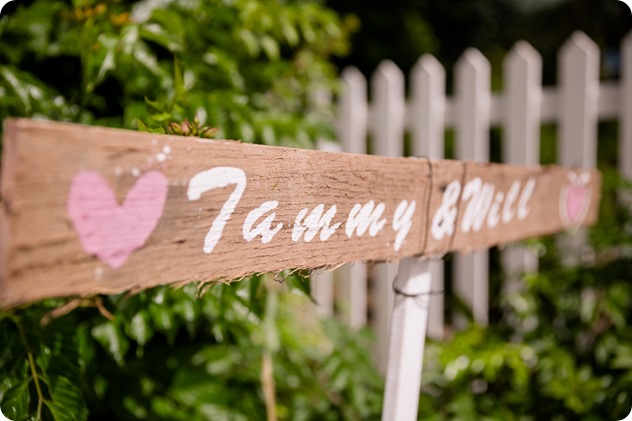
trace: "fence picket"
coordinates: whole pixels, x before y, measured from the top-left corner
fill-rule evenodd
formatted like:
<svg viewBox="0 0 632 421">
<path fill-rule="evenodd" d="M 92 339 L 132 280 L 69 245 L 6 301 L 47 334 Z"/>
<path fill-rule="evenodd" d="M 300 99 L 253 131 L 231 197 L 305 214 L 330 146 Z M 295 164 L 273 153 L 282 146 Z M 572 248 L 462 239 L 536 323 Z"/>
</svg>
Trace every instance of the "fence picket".
<svg viewBox="0 0 632 421">
<path fill-rule="evenodd" d="M 326 271 L 312 273 L 310 277 L 311 279 L 311 294 L 317 304 L 316 311 L 319 316 L 325 317 L 329 317 L 333 315 L 334 303 L 334 272 L 325 270 Z"/>
<path fill-rule="evenodd" d="M 371 81 L 373 103 L 370 112 L 369 124 L 373 138 L 373 150 L 376 155 L 391 156 L 403 156 L 404 115 L 405 117 L 404 78 L 403 73 L 393 62 L 385 61 L 380 64 Z M 397 274 L 397 264 L 391 263 L 378 263 L 373 268 L 371 297 L 373 313 L 372 325 L 376 336 L 376 358 L 378 369 L 382 372 L 386 371 L 388 340 L 388 335 L 394 296 L 392 288 L 392 284 Z"/>
<path fill-rule="evenodd" d="M 361 154 L 365 154 L 367 150 L 366 146 L 367 124 L 367 83 L 365 78 L 356 67 L 347 67 L 342 74 L 342 90 L 339 100 L 339 117 L 337 129 L 339 138 L 345 152 Z M 367 322 L 367 265 L 363 261 L 352 264 L 343 266 L 336 271 L 340 294 L 338 301 L 342 319 L 347 325 L 353 328 L 363 328 Z"/>
<path fill-rule="evenodd" d="M 444 134 L 445 126 L 444 121 L 446 100 L 445 95 L 445 70 L 437 60 L 432 55 L 423 55 L 412 69 L 411 80 L 411 95 L 410 112 L 407 117 L 408 124 L 412 137 L 412 153 L 416 156 L 424 156 L 437 159 L 444 159 Z M 430 298 L 427 333 L 429 337 L 439 339 L 443 338 L 444 330 L 444 295 L 435 295 Z M 444 289 L 443 261 L 441 260 L 429 262 L 428 269 L 431 275 L 433 290 L 440 291 Z"/>
<path fill-rule="evenodd" d="M 564 166 L 591 167 L 596 166 L 597 130 L 597 103 L 599 84 L 599 51 L 597 45 L 582 32 L 575 32 L 562 48 L 559 57 L 559 77 L 561 101 L 561 110 L 559 132 L 559 163 Z"/>
<path fill-rule="evenodd" d="M 456 153 L 458 159 L 485 162 L 489 160 L 489 137 L 491 96 L 490 91 L 491 73 L 489 61 L 478 50 L 470 48 L 466 51 L 456 64 L 455 74 L 456 82 L 457 119 L 455 123 L 456 139 Z M 455 256 L 455 275 L 453 281 L 453 286 L 456 293 L 472 310 L 474 321 L 482 325 L 486 325 L 488 321 L 488 251 Z M 463 326 L 466 320 L 460 315 L 455 315 L 454 320 L 457 327 Z"/>
<path fill-rule="evenodd" d="M 558 162 L 563 166 L 583 168 L 595 167 L 597 160 L 597 138 L 599 79 L 599 51 L 597 45 L 585 34 L 581 32 L 575 32 L 563 46 L 558 56 L 560 108 L 558 156 Z M 562 262 L 567 265 L 577 264 L 583 257 L 586 241 L 586 232 L 581 231 L 558 236 L 558 245 L 562 251 Z"/>
<path fill-rule="evenodd" d="M 564 166 L 591 167 L 596 166 L 597 126 L 599 119 L 619 118 L 620 122 L 619 166 L 624 176 L 632 180 L 632 33 L 622 43 L 622 81 L 599 81 L 599 51 L 594 42 L 581 32 L 575 32 L 561 50 L 558 59 L 559 85 L 543 87 L 541 83 L 542 59 L 528 43 L 518 42 L 505 61 L 505 92 L 490 93 L 490 64 L 478 50 L 470 49 L 463 54 L 455 69 L 455 96 L 445 96 L 445 71 L 435 58 L 429 55 L 422 56 L 411 72 L 411 99 L 407 105 L 404 100 L 404 79 L 400 70 L 391 62 L 383 62 L 372 77 L 372 103 L 368 105 L 366 95 L 366 81 L 357 69 L 349 68 L 343 72 L 344 93 L 340 96 L 338 134 L 348 152 L 365 153 L 368 130 L 372 138 L 372 153 L 397 157 L 403 155 L 404 127 L 411 133 L 413 155 L 443 158 L 444 128 L 454 128 L 456 133 L 456 157 L 465 160 L 489 161 L 489 128 L 499 126 L 504 129 L 503 162 L 515 164 L 534 165 L 539 162 L 539 146 L 540 123 L 555 123 L 559 125 L 558 140 L 558 162 Z M 456 256 L 453 289 L 472 309 L 476 323 L 486 324 L 488 319 L 488 252 Z M 373 327 L 377 335 L 376 360 L 383 371 L 392 299 L 391 284 L 395 276 L 395 265 L 377 265 L 372 273 L 371 310 Z M 358 272 L 344 277 L 356 279 L 343 288 L 344 302 L 349 303 L 348 323 L 358 327 L 365 323 L 366 265 L 356 264 L 342 270 Z M 509 246 L 504 251 L 502 259 L 508 275 L 516 277 L 519 272 L 537 270 L 537 257 L 519 246 Z M 431 301 L 428 331 L 429 336 L 441 338 L 443 334 L 443 297 L 439 296 Z M 432 278 L 442 280 L 442 263 L 431 263 Z M 568 257 L 579 256 L 581 248 L 566 248 Z M 581 233 L 574 241 L 583 245 Z M 464 322 L 455 315 L 456 325 Z M 441 284 L 434 284 L 433 289 L 441 289 Z"/>
<path fill-rule="evenodd" d="M 430 55 L 423 55 L 413 68 L 411 76 L 411 86 L 412 98 L 410 104 L 411 111 L 408 115 L 409 126 L 413 140 L 413 153 L 418 156 L 426 156 L 437 159 L 444 159 L 444 132 L 445 126 L 444 121 L 446 100 L 445 95 L 445 71 L 437 59 Z"/>
<path fill-rule="evenodd" d="M 367 114 L 367 83 L 365 78 L 357 68 L 353 67 L 346 67 L 341 76 L 342 82 L 342 88 L 339 99 L 338 107 L 338 115 L 337 132 L 345 152 L 362 154 L 366 154 Z"/>
<path fill-rule="evenodd" d="M 540 130 L 542 67 L 541 57 L 530 44 L 523 41 L 517 43 L 507 56 L 504 63 L 506 79 L 506 91 L 504 97 L 504 117 L 503 162 L 519 165 L 535 165 L 539 164 L 540 146 Z M 520 288 L 520 275 L 525 272 L 536 272 L 538 265 L 538 255 L 533 251 L 528 250 L 524 245 L 508 245 L 503 251 L 502 258 L 503 265 L 507 278 L 504 287 L 505 291 L 514 291 Z"/>
<path fill-rule="evenodd" d="M 620 156 L 619 168 L 623 176 L 632 181 L 632 32 L 624 40 L 622 44 L 621 96 L 621 100 L 619 104 L 620 134 L 620 149 L 619 158 Z"/>
</svg>

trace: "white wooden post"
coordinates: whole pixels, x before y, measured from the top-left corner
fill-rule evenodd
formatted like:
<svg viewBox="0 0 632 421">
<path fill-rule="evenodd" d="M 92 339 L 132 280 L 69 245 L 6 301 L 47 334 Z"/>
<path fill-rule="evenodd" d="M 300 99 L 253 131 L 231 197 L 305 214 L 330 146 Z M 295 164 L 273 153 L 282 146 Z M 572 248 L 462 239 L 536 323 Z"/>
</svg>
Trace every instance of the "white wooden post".
<svg viewBox="0 0 632 421">
<path fill-rule="evenodd" d="M 597 162 L 597 139 L 599 76 L 599 51 L 597 45 L 585 34 L 581 32 L 575 32 L 562 48 L 559 55 L 559 62 L 560 102 L 561 110 L 559 129 L 559 162 L 562 166 L 584 168 L 595 167 Z M 571 265 L 580 262 L 585 248 L 585 231 L 559 236 L 559 244 L 563 252 L 562 262 Z"/>
<path fill-rule="evenodd" d="M 620 115 L 620 139 L 619 168 L 623 176 L 628 180 L 632 180 L 632 32 L 623 40 L 622 47 L 622 62 L 621 85 L 621 101 L 619 105 Z"/>
<path fill-rule="evenodd" d="M 399 266 L 399 272 L 396 283 L 397 288 L 402 292 L 409 295 L 418 295 L 416 298 L 398 294 L 395 297 L 390 336 L 388 367 L 382 416 L 383 421 L 395 420 L 400 421 L 416 420 L 417 417 L 426 329 L 428 315 L 429 295 L 431 288 L 431 276 L 428 261 L 421 261 L 413 256 L 402 260 Z"/>
<path fill-rule="evenodd" d="M 317 304 L 316 310 L 318 315 L 324 317 L 329 317 L 333 315 L 334 311 L 334 271 L 323 271 L 314 273 L 310 276 L 311 282 L 311 294 Z"/>
<path fill-rule="evenodd" d="M 412 99 L 410 105 L 410 111 L 406 116 L 413 140 L 412 147 L 413 155 L 439 159 L 444 159 L 444 134 L 445 126 L 444 121 L 446 100 L 445 95 L 445 70 L 437 60 L 432 55 L 423 55 L 412 69 Z M 442 339 L 444 334 L 444 295 L 439 294 L 431 297 L 430 302 L 428 324 L 428 337 Z M 429 262 L 429 270 L 431 274 L 433 289 L 439 291 L 444 289 L 444 280 L 443 261 L 440 259 Z"/>
<path fill-rule="evenodd" d="M 491 100 L 490 91 L 491 72 L 488 60 L 477 49 L 467 49 L 456 65 L 456 89 L 457 113 L 455 127 L 457 141 L 456 152 L 458 159 L 486 162 L 489 160 L 489 143 L 490 109 Z M 488 251 L 480 251 L 465 255 L 456 255 L 455 264 L 454 290 L 463 300 L 467 304 L 471 306 L 475 322 L 486 326 L 488 319 Z M 456 314 L 455 323 L 458 327 L 462 327 L 466 321 Z"/>
<path fill-rule="evenodd" d="M 379 155 L 397 157 L 403 155 L 404 116 L 405 103 L 404 94 L 404 78 L 400 69 L 393 63 L 389 61 L 383 61 L 379 66 L 372 78 L 372 105 L 370 113 L 369 125 L 374 138 L 374 154 Z M 393 300 L 392 282 L 397 272 L 397 265 L 393 263 L 381 263 L 374 266 L 373 278 L 372 299 L 374 314 L 373 325 L 376 338 L 376 345 L 375 354 L 378 369 L 383 373 L 386 369 L 388 342 L 388 336 Z"/>
<path fill-rule="evenodd" d="M 339 118 L 337 126 L 338 137 L 345 152 L 361 154 L 366 154 L 367 126 L 367 81 L 357 68 L 349 67 L 342 72 L 342 90 L 339 100 Z M 340 308 L 343 320 L 352 328 L 360 328 L 366 325 L 367 319 L 367 265 L 361 261 L 353 264 L 344 266 L 337 270 L 340 289 Z"/>
<path fill-rule="evenodd" d="M 505 137 L 503 147 L 503 162 L 518 165 L 538 165 L 540 150 L 540 114 L 542 93 L 542 60 L 537 51 L 530 45 L 524 41 L 519 41 L 508 55 L 504 63 L 506 79 L 506 89 L 504 97 L 504 119 Z M 506 291 L 517 291 L 520 287 L 520 277 L 523 272 L 537 272 L 538 262 L 538 257 L 536 253 L 521 245 L 514 244 L 508 246 L 503 250 L 502 257 L 503 264 L 507 277 L 504 287 Z"/>
</svg>

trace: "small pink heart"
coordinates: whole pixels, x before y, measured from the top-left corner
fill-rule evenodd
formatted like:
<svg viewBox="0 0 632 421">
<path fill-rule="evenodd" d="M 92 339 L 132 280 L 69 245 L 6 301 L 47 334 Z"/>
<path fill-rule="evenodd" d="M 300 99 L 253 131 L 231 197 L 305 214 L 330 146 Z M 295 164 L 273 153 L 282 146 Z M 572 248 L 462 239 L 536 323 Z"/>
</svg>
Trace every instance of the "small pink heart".
<svg viewBox="0 0 632 421">
<path fill-rule="evenodd" d="M 155 228 L 161 216 L 167 196 L 167 178 L 159 171 L 151 171 L 140 177 L 127 195 L 122 205 L 118 204 L 115 195 L 101 175 L 93 171 L 80 171 L 73 179 L 67 204 L 67 209 L 85 251 L 96 256 L 114 268 L 119 268 L 131 254 L 135 250 L 143 246 Z"/>
<path fill-rule="evenodd" d="M 578 218 L 584 207 L 584 202 L 586 194 L 586 187 L 583 185 L 574 185 L 572 184 L 567 187 L 566 208 L 569 221 L 573 224 L 580 222 Z"/>
</svg>

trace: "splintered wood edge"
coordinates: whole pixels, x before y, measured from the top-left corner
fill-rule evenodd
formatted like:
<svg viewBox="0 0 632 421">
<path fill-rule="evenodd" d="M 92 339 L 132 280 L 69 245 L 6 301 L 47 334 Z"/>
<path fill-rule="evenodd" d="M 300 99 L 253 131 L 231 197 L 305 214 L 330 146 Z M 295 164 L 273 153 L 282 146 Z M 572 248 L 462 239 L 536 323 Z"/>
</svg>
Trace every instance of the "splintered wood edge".
<svg viewBox="0 0 632 421">
<path fill-rule="evenodd" d="M 142 133 L 125 130 L 21 119 L 7 119 L 5 123 L 5 140 L 0 185 L 0 305 L 14 306 L 49 297 L 93 295 L 99 293 L 138 292 L 157 285 L 181 285 L 191 282 L 230 282 L 265 271 L 282 272 L 290 267 L 302 271 L 333 268 L 359 260 L 372 261 L 397 261 L 404 257 L 417 255 L 434 256 L 451 251 L 468 252 L 529 237 L 551 234 L 573 226 L 586 226 L 594 223 L 597 217 L 600 189 L 600 174 L 595 170 L 572 170 L 553 166 L 528 168 L 507 165 L 457 161 L 407 158 L 391 158 L 248 144 L 231 141 L 213 140 Z M 58 191 L 62 196 L 80 169 L 87 167 L 103 175 L 122 162 L 141 162 L 137 159 L 149 150 L 148 142 L 168 143 L 173 146 L 175 158 L 171 168 L 162 169 L 168 180 L 170 192 L 184 188 L 172 183 L 177 179 L 184 180 L 200 169 L 235 164 L 247 170 L 260 190 L 249 190 L 229 225 L 241 224 L 247 209 L 254 209 L 265 198 L 283 198 L 290 209 L 276 209 L 287 230 L 299 206 L 287 201 L 296 195 L 289 195 L 287 189 L 291 187 L 302 193 L 304 189 L 311 189 L 311 203 L 319 202 L 339 204 L 340 215 L 344 216 L 343 209 L 358 201 L 362 204 L 369 199 L 377 183 L 384 192 L 375 198 L 390 203 L 417 201 L 417 207 L 413 214 L 413 227 L 399 252 L 392 250 L 393 235 L 382 232 L 375 238 L 367 236 L 347 239 L 337 234 L 325 245 L 316 247 L 314 243 L 290 241 L 287 232 L 278 235 L 277 247 L 284 247 L 289 256 L 276 262 L 270 260 L 271 252 L 265 252 L 265 246 L 231 237 L 225 239 L 231 248 L 221 254 L 199 256 L 189 249 L 165 245 L 165 235 L 170 242 L 179 235 L 191 242 L 197 235 L 197 230 L 207 230 L 210 223 L 205 218 L 202 229 L 191 218 L 192 206 L 206 207 L 204 212 L 213 214 L 219 205 L 215 203 L 188 203 L 179 196 L 165 197 L 171 210 L 163 212 L 156 223 L 167 217 L 164 212 L 170 212 L 169 218 L 178 217 L 178 225 L 168 229 L 160 225 L 152 235 L 162 238 L 163 243 L 155 241 L 135 251 L 138 255 L 136 262 L 122 267 L 122 271 L 106 269 L 102 279 L 95 283 L 96 272 L 104 265 L 94 256 L 88 260 L 77 239 L 62 252 L 57 246 L 48 246 L 47 253 L 58 253 L 57 265 L 66 265 L 61 268 L 51 266 L 44 279 L 40 272 L 14 277 L 23 269 L 33 269 L 23 263 L 14 263 L 31 252 L 29 248 L 38 241 L 46 243 L 47 233 L 33 231 L 35 240 L 20 249 L 19 229 L 13 226 L 17 209 L 25 210 L 23 196 L 37 186 Z M 496 195 L 504 194 L 508 198 L 509 186 L 517 183 L 523 194 L 530 179 L 554 181 L 551 193 L 561 195 L 550 200 L 547 190 L 538 192 L 542 206 L 530 203 L 535 209 L 532 220 L 508 222 L 502 226 L 469 233 L 459 231 L 466 211 L 461 201 L 465 187 L 473 175 L 465 176 L 468 168 L 475 175 L 482 175 L 483 181 L 495 184 Z M 562 221 L 562 193 L 567 174 L 576 171 L 589 175 L 590 191 L 585 215 L 575 224 Z M 431 237 L 429 233 L 433 217 L 445 203 L 445 189 L 449 181 L 459 181 L 463 184 L 460 189 L 456 217 L 453 221 L 455 233 L 447 238 Z M 163 260 L 156 252 L 165 256 L 180 253 L 179 260 L 195 271 L 181 272 L 144 266 L 137 259 Z M 52 186 L 30 176 L 28 167 L 40 169 L 32 163 L 43 161 L 50 166 L 50 172 L 59 178 L 62 184 Z M 53 206 L 44 217 L 68 219 L 65 198 L 62 204 L 56 195 Z M 230 259 L 233 265 L 242 265 L 241 270 L 203 269 L 216 267 L 214 261 L 220 262 Z M 286 190 L 274 193 L 276 187 L 266 190 L 266 183 L 275 177 L 278 182 L 287 182 Z M 259 260 L 258 266 L 251 264 L 243 266 L 249 257 L 225 257 L 227 253 L 247 253 Z M 269 158 L 271 177 L 263 177 L 255 171 L 269 171 L 263 164 L 253 165 L 257 158 Z M 78 151 L 86 151 L 89 147 L 88 165 L 75 162 Z M 74 277 L 79 267 L 77 263 L 93 271 L 94 276 L 82 269 L 86 280 Z M 126 193 L 131 186 L 129 178 L 115 191 Z M 293 173 L 286 176 L 279 171 L 289 163 L 293 164 Z M 49 136 L 58 140 L 54 149 L 41 140 Z M 349 175 L 328 173 L 335 167 L 337 171 L 345 167 L 350 168 Z M 371 252 L 360 255 L 351 249 L 355 246 Z M 316 255 L 320 250 L 327 250 L 327 260 Z M 392 208 L 383 216 L 392 216 L 395 231 L 395 216 Z M 239 227 L 234 227 L 230 234 L 242 236 Z M 77 234 L 65 229 L 63 235 L 75 238 Z M 387 174 L 388 180 L 369 176 L 376 174 Z M 192 147 L 194 151 L 191 155 L 184 154 L 182 149 Z M 113 154 L 116 148 L 125 148 L 125 153 Z M 19 152 L 22 144 L 28 149 L 28 154 Z M 28 260 L 31 265 L 43 265 L 36 260 Z M 129 142 L 136 139 L 140 142 L 131 148 Z M 50 286 L 50 279 L 59 279 L 55 286 Z M 63 152 L 76 158 L 70 161 Z M 40 254 L 44 257 L 50 261 L 50 254 Z M 144 272 L 152 271 L 156 273 L 150 276 Z M 119 137 L 127 143 L 120 145 Z M 347 186 L 352 179 L 355 185 Z M 358 175 L 352 170 L 363 171 Z M 312 177 L 311 184 L 305 177 Z M 68 229 L 73 230 L 69 220 Z M 322 178 L 313 178 L 320 173 Z M 63 204 L 63 209 L 54 208 Z M 32 229 L 23 225 L 22 229 Z M 340 251 L 332 253 L 332 248 Z"/>
</svg>

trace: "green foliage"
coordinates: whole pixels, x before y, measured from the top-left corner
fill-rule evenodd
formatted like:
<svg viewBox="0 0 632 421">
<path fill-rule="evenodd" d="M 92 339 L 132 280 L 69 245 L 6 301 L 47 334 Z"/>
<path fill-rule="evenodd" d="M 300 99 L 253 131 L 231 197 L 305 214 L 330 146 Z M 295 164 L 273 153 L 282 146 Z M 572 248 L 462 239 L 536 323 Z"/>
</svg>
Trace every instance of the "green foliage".
<svg viewBox="0 0 632 421">
<path fill-rule="evenodd" d="M 351 26 L 341 21 L 336 14 L 312 1 L 279 2 L 197 0 L 186 2 L 165 2 L 165 8 L 157 8 L 157 2 L 146 0 L 132 4 L 119 1 L 86 1 L 40 0 L 0 21 L 0 119 L 10 115 L 31 116 L 133 128 L 136 122 L 169 117 L 173 121 L 191 120 L 197 114 L 201 124 L 219 128 L 218 137 L 272 144 L 308 145 L 318 137 L 331 135 L 331 129 L 325 118 L 328 114 L 327 107 L 314 106 L 313 93 L 334 90 L 335 69 L 327 60 L 333 54 L 344 54 L 348 47 L 346 40 Z M 165 116 L 146 108 L 145 98 L 158 103 L 178 104 L 167 108 Z M 174 71 L 175 55 L 182 71 Z"/>
<path fill-rule="evenodd" d="M 485 329 L 473 325 L 465 331 L 456 333 L 452 339 L 444 343 L 432 343 L 428 347 L 420 407 L 420 419 L 490 419 L 617 420 L 626 417 L 632 404 L 632 332 L 627 325 L 632 318 L 632 285 L 628 276 L 632 271 L 632 231 L 630 227 L 631 216 L 628 206 L 616 199 L 617 194 L 629 195 L 632 190 L 612 171 L 604 168 L 604 190 L 599 223 L 589 232 L 594 255 L 578 266 L 563 266 L 553 237 L 531 243 L 533 247 L 541 252 L 540 273 L 524 276 L 522 290 L 500 294 L 500 299 L 492 298 L 492 304 L 502 316 Z"/>
<path fill-rule="evenodd" d="M 82 420 L 237 420 L 264 419 L 270 410 L 280 419 L 368 419 L 379 415 L 382 381 L 374 370 L 368 354 L 368 334 L 352 332 L 331 321 L 321 324 L 308 298 L 310 281 L 297 275 L 287 276 L 282 287 L 265 275 L 229 285 L 162 287 L 132 296 L 119 295 L 67 301 L 49 300 L 3 314 L 0 320 L 0 407 L 12 420 Z M 327 59 L 346 50 L 349 25 L 316 1 L 168 1 L 158 8 L 156 2 L 38 0 L 0 22 L 0 117 L 27 116 L 131 128 L 182 135 L 215 136 L 255 142 L 309 147 L 316 138 L 331 135 L 328 107 L 314 103 L 313 94 L 334 89 L 335 71 Z"/>
<path fill-rule="evenodd" d="M 120 295 L 71 301 L 47 300 L 0 316 L 0 408 L 12 420 L 262 420 L 273 410 L 279 419 L 360 420 L 379 418 L 383 382 L 370 363 L 368 332 L 352 332 L 330 320 L 320 324 L 307 300 L 310 282 L 299 276 L 288 276 L 283 287 L 264 275 L 229 285 L 161 287 L 133 296 Z M 308 146 L 320 136 L 331 136 L 328 108 L 314 101 L 314 94 L 335 89 L 331 57 L 346 53 L 348 34 L 358 24 L 351 18 L 343 20 L 318 1 L 198 0 L 183 1 L 67 0 L 37 0 L 0 21 L 0 117 L 29 116 L 163 132 L 221 137 L 277 145 Z M 420 406 L 421 419 L 587 419 L 621 419 L 632 403 L 632 334 L 625 324 L 631 318 L 632 220 L 625 206 L 613 206 L 615 193 L 627 187 L 605 166 L 606 193 L 598 227 L 590 231 L 596 263 L 564 268 L 552 238 L 530 243 L 542 254 L 540 274 L 525 277 L 523 289 L 492 300 L 493 324 L 485 329 L 473 325 L 444 342 L 428 344 Z M 384 48 L 403 68 L 410 68 L 421 52 L 437 52 L 443 62 L 452 63 L 465 47 L 476 45 L 497 64 L 515 39 L 516 18 L 513 3 L 460 1 L 456 4 L 410 0 L 396 14 L 376 4 L 359 11 L 364 21 L 361 65 L 372 72 Z M 543 162 L 555 161 L 555 128 L 547 126 L 543 128 Z M 554 51 L 571 27 L 564 26 L 556 42 L 534 42 Z M 457 14 L 456 28 L 443 24 L 451 13 Z M 562 2 L 558 10 L 579 5 L 583 2 Z M 611 146 L 599 159 L 614 157 Z M 555 62 L 553 55 L 545 53 L 545 63 Z M 340 10 L 351 9 L 350 2 L 341 2 Z M 508 34 L 496 45 L 497 32 Z M 527 21 L 539 22 L 536 12 Z"/>
<path fill-rule="evenodd" d="M 264 419 L 266 413 L 261 383 L 263 356 L 270 350 L 273 364 L 272 380 L 276 389 L 276 409 L 280 419 L 365 419 L 379 413 L 382 381 L 374 372 L 367 351 L 369 337 L 352 333 L 332 322 L 321 325 L 312 308 L 306 305 L 304 295 L 284 292 L 285 287 L 275 285 L 271 278 L 264 275 L 228 285 L 213 285 L 202 296 L 193 284 L 177 289 L 161 287 L 133 296 L 118 295 L 105 298 L 105 306 L 116 316 L 111 321 L 100 315 L 88 299 L 81 307 L 42 326 L 41 321 L 46 312 L 55 309 L 60 300 L 49 300 L 10 315 L 0 322 L 0 331 L 4 346 L 0 361 L 2 411 L 13 420 L 21 420 L 40 412 L 44 419 L 75 420 L 89 419 L 149 419 L 153 420 Z M 286 280 L 287 284 L 303 282 L 291 277 Z M 42 391 L 36 391 L 35 378 L 40 382 Z"/>
</svg>

